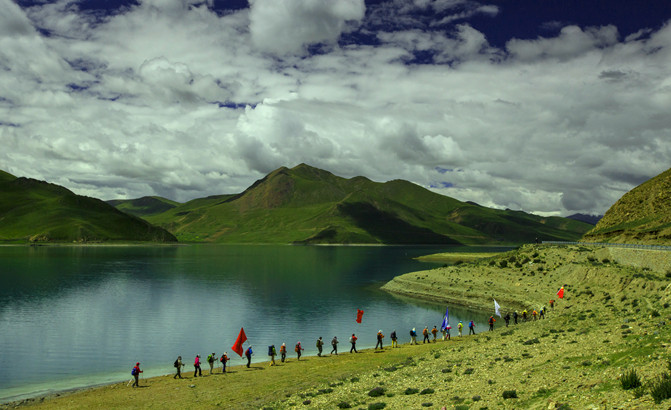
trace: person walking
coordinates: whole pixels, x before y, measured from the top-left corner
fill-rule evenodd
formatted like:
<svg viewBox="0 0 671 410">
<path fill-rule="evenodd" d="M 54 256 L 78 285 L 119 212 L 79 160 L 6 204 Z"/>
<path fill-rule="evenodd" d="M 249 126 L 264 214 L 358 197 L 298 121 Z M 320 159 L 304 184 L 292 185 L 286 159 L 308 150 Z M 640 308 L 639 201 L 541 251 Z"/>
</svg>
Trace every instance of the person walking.
<svg viewBox="0 0 671 410">
<path fill-rule="evenodd" d="M 200 364 L 200 356 L 198 355 L 196 355 L 194 362 L 194 377 L 198 377 L 199 374 L 202 378 L 202 372 Z"/>
<path fill-rule="evenodd" d="M 284 363 L 286 359 L 286 354 L 287 352 L 285 343 L 282 343 L 280 350 L 281 362 Z"/>
<path fill-rule="evenodd" d="M 251 360 L 251 358 L 253 354 L 252 346 L 250 345 L 246 351 L 245 354 L 247 361 L 246 367 L 249 368 L 250 368 Z"/>
<path fill-rule="evenodd" d="M 473 334 L 474 335 L 476 334 L 474 328 L 475 330 L 475 325 L 473 320 L 472 319 L 469 323 L 469 335 Z"/>
<path fill-rule="evenodd" d="M 207 360 L 208 363 L 210 368 L 210 376 L 213 372 L 213 367 L 216 359 L 214 351 L 212 354 L 208 355 Z"/>
<path fill-rule="evenodd" d="M 448 324 L 444 329 L 444 340 L 451 340 L 451 337 L 450 332 L 451 326 Z"/>
<path fill-rule="evenodd" d="M 459 337 L 463 336 L 462 335 L 463 325 L 462 321 L 460 321 L 457 326 L 458 328 Z"/>
<path fill-rule="evenodd" d="M 538 312 L 534 309 L 532 312 L 533 320 L 535 321 L 537 320 Z"/>
<path fill-rule="evenodd" d="M 383 350 L 383 340 L 384 336 L 382 332 L 382 330 L 379 330 L 377 334 L 377 342 L 375 348 L 376 351 L 379 344 L 380 348 L 381 349 Z"/>
<path fill-rule="evenodd" d="M 174 379 L 178 378 L 182 379 L 181 372 L 181 368 L 185 365 L 182 363 L 182 359 L 181 356 L 178 356 L 174 363 L 174 367 L 176 368 L 176 373 L 174 377 L 173 376 Z"/>
<path fill-rule="evenodd" d="M 297 360 L 300 360 L 301 355 L 301 351 L 304 350 L 301 345 L 301 344 L 300 340 L 296 345 L 295 347 L 295 351 L 297 354 Z"/>
<path fill-rule="evenodd" d="M 338 355 L 337 348 L 337 346 L 339 342 L 336 336 L 334 336 L 331 342 L 332 347 L 332 351 L 329 353 L 332 354 L 335 352 L 336 355 Z"/>
<path fill-rule="evenodd" d="M 513 314 L 514 324 L 517 325 L 518 323 L 518 316 L 519 316 L 517 311 L 514 311 Z"/>
<path fill-rule="evenodd" d="M 317 339 L 316 344 L 316 346 L 318 350 L 318 357 L 321 357 L 323 346 L 324 343 L 322 338 L 321 336 Z"/>
<path fill-rule="evenodd" d="M 271 358 L 271 361 L 270 366 L 272 366 L 276 365 L 275 361 L 275 357 L 277 353 L 274 345 L 270 345 L 269 348 L 268 353 Z"/>
<path fill-rule="evenodd" d="M 504 317 L 506 327 L 510 326 L 509 325 L 510 318 L 510 314 L 508 311 Z"/>
<path fill-rule="evenodd" d="M 539 312 L 540 318 L 540 319 L 544 319 L 545 317 L 545 310 L 546 310 L 544 306 L 542 307 L 541 307 Z"/>
<path fill-rule="evenodd" d="M 414 327 L 410 332 L 411 340 L 411 345 L 414 344 L 418 344 L 416 340 L 417 335 L 416 330 Z"/>
<path fill-rule="evenodd" d="M 429 333 L 428 326 L 424 326 L 426 327 L 423 330 L 423 343 L 426 343 L 429 339 Z"/>
<path fill-rule="evenodd" d="M 524 311 L 523 309 L 522 315 L 523 321 L 526 322 L 527 320 L 527 313 L 528 313 L 526 309 Z"/>
<path fill-rule="evenodd" d="M 396 330 L 394 330 L 390 335 L 390 337 L 392 341 L 392 348 L 396 347 L 396 348 L 398 347 L 397 338 Z"/>
<path fill-rule="evenodd" d="M 433 341 L 435 344 L 438 331 L 437 327 L 434 324 L 433 330 L 432 328 L 431 332 L 433 336 Z"/>
<path fill-rule="evenodd" d="M 227 352 L 226 352 L 221 356 L 220 360 L 222 364 L 222 373 L 226 373 L 226 369 L 227 361 L 231 360 L 227 357 Z"/>
<path fill-rule="evenodd" d="M 554 299 L 550 299 L 552 300 L 549 300 L 549 304 L 552 310 L 553 308 L 554 310 L 554 303 L 555 303 Z"/>
<path fill-rule="evenodd" d="M 358 353 L 358 351 L 356 349 L 356 343 L 357 339 L 358 339 L 354 333 L 353 333 L 350 338 L 351 348 L 350 353 L 355 352 L 353 353 Z"/>
<path fill-rule="evenodd" d="M 133 387 L 139 387 L 139 374 L 143 372 L 140 368 L 140 364 L 138 361 L 135 366 L 133 368 L 131 372 L 134 378 L 134 382 L 132 386 Z"/>
<path fill-rule="evenodd" d="M 493 331 L 494 329 L 494 322 L 497 320 L 492 316 L 491 315 L 488 321 L 489 325 L 489 331 Z"/>
</svg>

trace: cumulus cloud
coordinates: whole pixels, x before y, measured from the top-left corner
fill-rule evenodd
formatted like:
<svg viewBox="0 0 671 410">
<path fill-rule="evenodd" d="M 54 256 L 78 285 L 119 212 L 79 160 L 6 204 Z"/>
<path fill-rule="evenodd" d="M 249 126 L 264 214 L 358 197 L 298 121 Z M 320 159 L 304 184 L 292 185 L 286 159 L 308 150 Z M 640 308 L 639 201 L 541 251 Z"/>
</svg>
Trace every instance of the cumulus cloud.
<svg viewBox="0 0 671 410">
<path fill-rule="evenodd" d="M 364 175 L 376 181 L 406 179 L 453 197 L 499 208 L 521 209 L 545 214 L 602 213 L 633 186 L 667 169 L 671 160 L 671 75 L 671 29 L 668 25 L 621 38 L 616 26 L 583 27 L 562 25 L 556 33 L 533 39 L 513 39 L 497 49 L 459 13 L 467 12 L 499 19 L 498 7 L 467 0 L 389 1 L 364 8 L 364 1 L 253 1 L 249 9 L 216 12 L 214 2 L 150 0 L 104 14 L 80 11 L 75 4 L 64 0 L 21 8 L 10 0 L 0 1 L 0 93 L 0 170 L 61 184 L 78 193 L 105 199 L 161 195 L 180 201 L 217 194 L 240 192 L 273 169 L 305 162 L 346 177 Z M 455 20 L 435 25 L 450 15 Z"/>
<path fill-rule="evenodd" d="M 342 33 L 358 23 L 364 17 L 365 7 L 363 0 L 288 0 L 284 1 L 264 0 L 252 0 L 251 4 L 250 17 L 250 26 L 251 38 L 256 48 L 262 51 L 281 56 L 288 54 L 303 53 L 307 46 L 320 43 L 335 44 Z"/>
</svg>

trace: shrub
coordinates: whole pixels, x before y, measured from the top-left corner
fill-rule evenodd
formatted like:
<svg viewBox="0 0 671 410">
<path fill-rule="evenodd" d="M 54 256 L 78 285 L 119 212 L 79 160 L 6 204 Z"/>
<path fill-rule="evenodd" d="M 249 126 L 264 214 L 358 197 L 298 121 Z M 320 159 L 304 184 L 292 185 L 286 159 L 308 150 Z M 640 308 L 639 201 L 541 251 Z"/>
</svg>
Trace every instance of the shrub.
<svg viewBox="0 0 671 410">
<path fill-rule="evenodd" d="M 506 390 L 504 391 L 503 391 L 502 395 L 504 399 L 518 398 L 516 391 L 517 390 Z"/>
<path fill-rule="evenodd" d="M 398 368 L 394 366 L 390 366 L 392 367 L 385 368 L 384 370 L 389 372 L 393 372 L 397 370 L 398 370 Z"/>
<path fill-rule="evenodd" d="M 307 405 L 311 404 L 311 400 L 308 399 L 308 400 L 303 401 L 304 406 L 305 405 Z"/>
<path fill-rule="evenodd" d="M 667 373 L 664 373 L 656 379 L 650 383 L 650 391 L 651 395 L 657 404 L 666 399 L 671 398 L 671 374 Z"/>
<path fill-rule="evenodd" d="M 433 403 L 428 402 L 426 403 L 422 403 L 421 406 L 424 407 L 432 407 L 433 405 Z"/>
<path fill-rule="evenodd" d="M 342 402 L 338 404 L 337 407 L 342 409 L 351 408 L 351 405 L 349 403 L 345 402 Z"/>
<path fill-rule="evenodd" d="M 506 268 L 508 264 L 506 260 L 501 260 L 499 263 L 499 267 L 502 268 Z"/>
<path fill-rule="evenodd" d="M 382 409 L 386 407 L 386 404 L 382 402 L 376 402 L 378 403 L 373 403 L 368 406 L 368 410 L 375 410 Z"/>
<path fill-rule="evenodd" d="M 417 394 L 419 391 L 419 389 L 413 388 L 407 388 L 404 392 L 405 395 Z"/>
<path fill-rule="evenodd" d="M 477 395 L 476 395 L 472 397 L 472 401 L 475 402 L 479 401 L 481 400 L 481 396 Z"/>
<path fill-rule="evenodd" d="M 381 387 L 376 387 L 374 388 L 368 392 L 368 395 L 371 397 L 376 397 L 383 396 L 385 393 L 385 389 Z"/>
<path fill-rule="evenodd" d="M 464 374 L 467 375 L 471 374 L 475 371 L 474 370 L 473 368 L 467 368 L 466 370 L 465 368 Z"/>
<path fill-rule="evenodd" d="M 353 377 L 349 380 L 353 383 L 358 382 L 359 380 L 359 378 L 357 377 Z"/>
<path fill-rule="evenodd" d="M 620 379 L 620 383 L 623 389 L 626 390 L 634 389 L 642 385 L 640 378 L 637 373 L 635 369 L 631 369 L 625 372 Z"/>
<path fill-rule="evenodd" d="M 434 393 L 434 389 L 431 388 L 427 388 L 423 390 L 419 393 L 421 395 L 432 394 Z"/>
</svg>

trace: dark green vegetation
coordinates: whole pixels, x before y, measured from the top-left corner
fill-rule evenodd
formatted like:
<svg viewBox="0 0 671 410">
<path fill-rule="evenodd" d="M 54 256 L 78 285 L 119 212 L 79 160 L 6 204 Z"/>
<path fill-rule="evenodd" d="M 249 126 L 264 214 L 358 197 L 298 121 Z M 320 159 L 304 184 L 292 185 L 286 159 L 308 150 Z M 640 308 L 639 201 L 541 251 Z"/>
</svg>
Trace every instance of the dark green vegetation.
<svg viewBox="0 0 671 410">
<path fill-rule="evenodd" d="M 126 209 L 171 232 L 181 241 L 233 243 L 291 243 L 310 244 L 333 243 L 415 244 L 507 244 L 529 242 L 539 238 L 546 240 L 578 240 L 591 226 L 581 222 L 559 217 L 541 217 L 517 211 L 491 209 L 438 194 L 406 181 L 396 180 L 384 183 L 374 182 L 364 177 L 344 178 L 336 176 L 329 172 L 302 164 L 290 169 L 280 167 L 239 194 L 216 196 L 190 201 L 159 213 L 155 213 L 157 202 L 165 203 L 163 199 L 153 198 L 154 205 L 119 203 L 119 209 Z"/>
<path fill-rule="evenodd" d="M 123 213 L 101 200 L 77 195 L 63 187 L 45 182 L 27 178 L 17 178 L 0 170 L 0 242 L 73 242 L 134 241 L 173 242 L 177 239 L 164 229 L 156 227 L 139 218 Z"/>
<path fill-rule="evenodd" d="M 179 203 L 168 199 L 154 196 L 150 197 L 143 197 L 138 199 L 126 200 L 111 200 L 106 202 L 112 206 L 126 213 L 141 217 L 144 216 L 162 213 L 179 205 Z"/>
<path fill-rule="evenodd" d="M 591 242 L 609 242 L 632 243 L 659 244 L 667 245 L 671 243 L 671 169 L 668 170 L 636 187 L 619 199 L 606 213 L 593 229 L 585 235 L 584 240 Z"/>
</svg>

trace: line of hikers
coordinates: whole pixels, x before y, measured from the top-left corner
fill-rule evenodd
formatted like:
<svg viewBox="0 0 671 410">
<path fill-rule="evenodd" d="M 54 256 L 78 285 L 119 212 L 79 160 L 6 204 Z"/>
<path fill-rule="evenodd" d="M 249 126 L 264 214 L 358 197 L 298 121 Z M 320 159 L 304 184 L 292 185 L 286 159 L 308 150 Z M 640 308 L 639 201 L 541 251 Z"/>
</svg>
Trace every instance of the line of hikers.
<svg viewBox="0 0 671 410">
<path fill-rule="evenodd" d="M 545 319 L 546 307 L 541 307 L 537 312 L 534 308 L 530 314 L 525 308 L 520 315 L 516 310 L 512 314 L 513 324 L 518 324 L 521 316 L 522 321 Z M 222 366 L 222 373 L 226 373 L 226 366 L 230 358 L 226 352 L 218 358 L 214 352 L 206 357 L 212 375 L 214 371 L 214 364 L 218 361 Z M 439 331 L 436 325 L 430 331 L 427 325 L 422 331 L 423 343 L 436 342 Z M 173 364 L 176 370 L 175 378 L 182 378 L 181 369 L 185 366 L 180 355 Z M 196 355 L 194 362 L 194 377 L 202 376 L 201 361 L 200 355 Z M 441 327 L 442 340 L 451 340 L 450 332 L 452 328 L 449 323 Z M 278 353 L 274 345 L 270 345 L 267 350 L 270 357 L 270 366 L 276 365 L 275 358 Z M 383 340 L 385 336 L 380 329 L 376 336 L 375 350 L 383 348 Z M 350 353 L 359 353 L 356 348 L 358 338 L 353 332 L 349 339 L 351 346 Z M 282 363 L 287 361 L 287 345 L 283 342 L 279 350 L 280 359 Z M 135 380 L 133 386 L 138 386 L 138 375 L 143 372 L 139 367 L 139 361 L 131 372 Z M 247 362 L 246 366 L 250 368 L 253 351 L 251 344 L 244 352 Z M 335 335 L 331 341 L 332 350 L 330 354 L 338 354 L 339 339 Z M 317 356 L 322 357 L 324 341 L 321 336 L 315 341 L 318 352 Z M 299 340 L 293 348 L 299 361 L 304 349 Z M 412 328 L 409 333 L 411 338 L 410 345 L 418 345 L 416 328 Z M 390 335 L 393 348 L 399 347 L 397 334 L 395 329 Z M 468 324 L 469 330 L 469 335 L 475 335 L 475 323 L 472 319 Z M 493 315 L 488 318 L 489 330 L 493 331 L 496 320 Z M 462 336 L 464 324 L 460 320 L 457 326 L 458 336 Z M 511 314 L 507 312 L 504 317 L 506 328 L 510 324 Z M 554 308 L 554 300 L 549 300 L 550 307 Z"/>
</svg>

